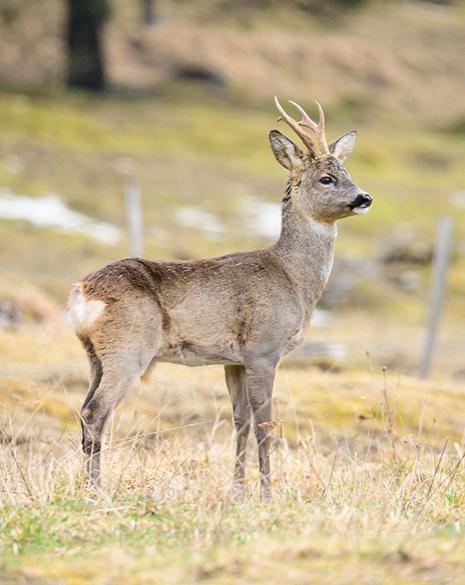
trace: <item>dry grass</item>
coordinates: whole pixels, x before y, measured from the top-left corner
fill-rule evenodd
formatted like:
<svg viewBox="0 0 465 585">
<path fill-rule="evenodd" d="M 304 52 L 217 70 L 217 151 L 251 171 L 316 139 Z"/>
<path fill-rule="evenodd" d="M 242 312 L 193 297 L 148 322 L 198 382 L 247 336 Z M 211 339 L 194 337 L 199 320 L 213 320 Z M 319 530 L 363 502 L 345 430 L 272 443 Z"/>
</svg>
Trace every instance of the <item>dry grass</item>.
<svg viewBox="0 0 465 585">
<path fill-rule="evenodd" d="M 63 334 L 45 340 L 30 334 L 29 351 L 35 351 L 43 368 L 27 369 L 27 359 L 12 348 L 13 342 L 21 346 L 21 334 L 10 333 L 3 341 L 4 355 L 10 357 L 10 379 L 0 381 L 3 440 L 0 453 L 0 545 L 1 549 L 0 580 L 5 583 L 62 584 L 184 584 L 205 581 L 211 583 L 302 583 L 380 584 L 461 583 L 464 571 L 465 537 L 465 485 L 463 439 L 465 408 L 464 390 L 454 385 L 419 381 L 381 372 L 324 373 L 314 369 L 282 367 L 277 378 L 274 412 L 277 425 L 273 456 L 275 498 L 268 504 L 259 503 L 255 447 L 251 444 L 246 501 L 235 506 L 229 498 L 233 449 L 229 405 L 220 367 L 192 369 L 166 365 L 157 368 L 151 386 L 135 386 L 110 424 L 104 451 L 104 491 L 89 493 L 83 473 L 76 413 L 84 396 L 85 365 L 73 342 Z M 38 347 L 46 346 L 40 358 Z"/>
<path fill-rule="evenodd" d="M 387 425 L 382 435 L 364 434 L 364 448 L 354 452 L 344 444 L 327 454 L 318 446 L 318 436 L 311 433 L 290 451 L 282 441 L 274 452 L 275 499 L 268 505 L 258 503 L 253 484 L 246 502 L 233 506 L 229 497 L 231 444 L 215 440 L 213 430 L 204 444 L 184 439 L 127 440 L 111 442 L 106 447 L 106 492 L 90 495 L 80 474 L 80 457 L 75 447 L 62 448 L 63 441 L 41 446 L 5 446 L 2 455 L 2 537 L 4 568 L 13 580 L 42 583 L 147 583 L 187 583 L 205 580 L 216 583 L 305 583 L 309 582 L 360 583 L 459 583 L 463 575 L 464 535 L 463 529 L 464 499 L 463 454 L 446 443 L 440 452 L 410 441 L 398 441 Z M 55 447 L 61 454 L 49 455 Z"/>
</svg>

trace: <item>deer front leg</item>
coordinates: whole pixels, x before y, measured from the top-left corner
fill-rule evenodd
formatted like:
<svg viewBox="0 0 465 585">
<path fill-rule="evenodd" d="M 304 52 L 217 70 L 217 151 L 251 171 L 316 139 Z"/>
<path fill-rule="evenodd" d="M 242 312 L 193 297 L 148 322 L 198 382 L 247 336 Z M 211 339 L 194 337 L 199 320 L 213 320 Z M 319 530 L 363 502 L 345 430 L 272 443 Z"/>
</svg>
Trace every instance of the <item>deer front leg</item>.
<svg viewBox="0 0 465 585">
<path fill-rule="evenodd" d="M 247 367 L 246 371 L 247 381 L 247 391 L 250 404 L 254 416 L 255 432 L 258 448 L 259 467 L 260 475 L 260 491 L 262 499 L 269 499 L 271 495 L 270 452 L 272 413 L 272 393 L 276 366 L 273 364 L 268 364 L 257 366 Z"/>
<path fill-rule="evenodd" d="M 234 498 L 238 500 L 242 499 L 244 492 L 247 441 L 249 436 L 251 417 L 251 410 L 247 395 L 245 368 L 242 366 L 225 366 L 225 377 L 233 408 L 233 418 L 236 435 L 236 455 L 233 485 L 233 492 Z"/>
</svg>

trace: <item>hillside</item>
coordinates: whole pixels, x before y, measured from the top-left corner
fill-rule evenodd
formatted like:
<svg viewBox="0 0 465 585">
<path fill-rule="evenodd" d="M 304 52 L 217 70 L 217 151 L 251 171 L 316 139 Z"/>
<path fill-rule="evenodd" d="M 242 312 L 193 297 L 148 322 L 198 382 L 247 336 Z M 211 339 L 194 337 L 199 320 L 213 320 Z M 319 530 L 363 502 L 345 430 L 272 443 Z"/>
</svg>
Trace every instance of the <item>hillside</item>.
<svg viewBox="0 0 465 585">
<path fill-rule="evenodd" d="M 326 11 L 319 9 L 297 10 L 306 3 L 292 0 L 284 6 L 271 2 L 230 2 L 226 0 L 198 0 L 191 2 L 176 0 L 160 0 L 156 5 L 158 18 L 156 26 L 142 26 L 139 2 L 112 0 L 105 45 L 110 79 L 115 87 L 164 91 L 169 84 L 197 69 L 212 72 L 217 92 L 262 103 L 274 94 L 299 96 L 302 101 L 311 101 L 318 95 L 321 102 L 333 106 L 345 101 L 356 102 L 364 111 L 374 104 L 394 110 L 405 110 L 434 124 L 452 121 L 464 114 L 461 98 L 465 89 L 463 62 L 453 57 L 460 54 L 464 41 L 465 6 L 463 2 L 441 3 L 405 0 L 367 3 L 366 8 L 344 11 Z M 38 0 L 31 5 L 25 1 L 4 0 L 0 12 L 2 52 L 0 56 L 0 78 L 10 84 L 42 85 L 62 79 L 65 66 L 63 31 L 65 19 L 64 4 L 58 0 Z M 20 35 L 26 29 L 29 35 Z"/>
</svg>

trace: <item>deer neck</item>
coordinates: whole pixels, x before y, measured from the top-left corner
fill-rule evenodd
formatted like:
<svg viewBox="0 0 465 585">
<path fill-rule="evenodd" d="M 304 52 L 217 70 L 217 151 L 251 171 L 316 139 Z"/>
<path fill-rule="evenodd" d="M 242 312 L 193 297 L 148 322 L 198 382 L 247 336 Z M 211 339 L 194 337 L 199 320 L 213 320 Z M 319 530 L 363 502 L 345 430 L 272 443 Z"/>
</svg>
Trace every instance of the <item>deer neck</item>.
<svg viewBox="0 0 465 585">
<path fill-rule="evenodd" d="M 315 304 L 324 290 L 332 268 L 334 256 L 334 247 L 337 231 L 335 223 L 325 223 L 308 216 L 293 200 L 291 191 L 288 189 L 282 203 L 282 224 L 280 238 L 274 247 L 277 254 L 282 261 L 288 274 L 302 291 L 308 303 Z"/>
</svg>

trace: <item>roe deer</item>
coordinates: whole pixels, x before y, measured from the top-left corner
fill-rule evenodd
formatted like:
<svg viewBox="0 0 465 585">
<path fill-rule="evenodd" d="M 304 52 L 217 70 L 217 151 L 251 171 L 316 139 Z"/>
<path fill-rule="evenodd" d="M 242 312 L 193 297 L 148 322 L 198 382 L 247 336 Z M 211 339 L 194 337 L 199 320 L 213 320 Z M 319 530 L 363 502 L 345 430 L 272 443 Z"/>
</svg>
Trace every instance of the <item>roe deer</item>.
<svg viewBox="0 0 465 585">
<path fill-rule="evenodd" d="M 239 498 L 243 492 L 245 475 L 246 447 L 252 416 L 258 448 L 261 494 L 264 499 L 271 495 L 269 449 L 272 424 L 272 391 L 276 368 L 280 360 L 301 342 L 316 303 L 322 294 L 332 268 L 337 219 L 365 213 L 372 203 L 372 198 L 355 184 L 342 164 L 355 146 L 356 131 L 349 131 L 330 144 L 326 142 L 323 111 L 318 101 L 319 123 L 315 123 L 298 104 L 291 102 L 303 115 L 300 123 L 289 116 L 275 97 L 280 116 L 296 133 L 306 146 L 305 152 L 276 129 L 269 133 L 271 148 L 278 162 L 290 172 L 282 204 L 282 227 L 279 240 L 269 248 L 192 261 L 155 261 L 131 258 L 110 263 L 77 283 L 70 293 L 68 308 L 70 318 L 77 335 L 88 354 L 91 372 L 89 390 L 81 410 L 82 444 L 91 483 L 98 484 L 100 476 L 100 456 L 102 431 L 109 415 L 123 398 L 135 377 L 144 374 L 155 362 L 169 362 L 191 366 L 223 363 L 228 390 L 232 401 L 237 444 L 233 488 Z"/>
</svg>

